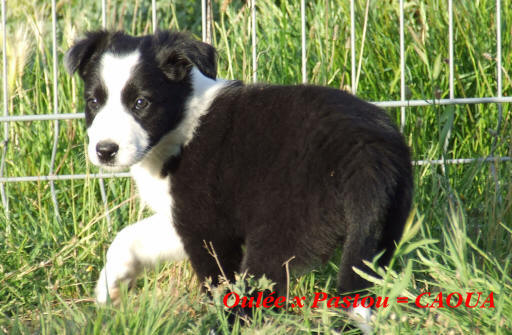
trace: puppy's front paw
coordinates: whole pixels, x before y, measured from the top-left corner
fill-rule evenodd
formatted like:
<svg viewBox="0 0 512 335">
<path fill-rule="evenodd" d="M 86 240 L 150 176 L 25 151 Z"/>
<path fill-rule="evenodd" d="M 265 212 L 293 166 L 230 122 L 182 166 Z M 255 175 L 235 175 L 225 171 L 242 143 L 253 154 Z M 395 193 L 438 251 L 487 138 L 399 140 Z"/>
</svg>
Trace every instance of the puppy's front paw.
<svg viewBox="0 0 512 335">
<path fill-rule="evenodd" d="M 369 335 L 373 334 L 373 330 L 372 323 L 371 319 L 372 313 L 371 309 L 360 306 L 350 309 L 349 314 L 354 320 L 357 326 L 361 331 L 365 335 Z"/>
<path fill-rule="evenodd" d="M 105 305 L 109 300 L 116 304 L 119 300 L 120 296 L 120 292 L 118 284 L 116 281 L 111 281 L 110 285 L 106 274 L 106 268 L 103 268 L 99 276 L 95 290 L 95 294 L 96 302 L 100 305 Z"/>
</svg>

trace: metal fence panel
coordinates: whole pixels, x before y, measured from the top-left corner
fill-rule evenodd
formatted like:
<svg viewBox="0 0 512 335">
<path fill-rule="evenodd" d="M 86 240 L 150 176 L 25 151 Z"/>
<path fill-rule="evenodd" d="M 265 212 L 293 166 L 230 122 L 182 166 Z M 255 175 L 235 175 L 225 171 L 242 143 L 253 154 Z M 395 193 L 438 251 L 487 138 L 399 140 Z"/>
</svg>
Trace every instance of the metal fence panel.
<svg viewBox="0 0 512 335">
<path fill-rule="evenodd" d="M 59 109 L 58 80 L 58 57 L 57 6 L 55 0 L 51 1 L 52 39 L 52 56 L 53 76 L 52 80 L 53 104 L 53 112 L 49 114 L 27 115 L 9 115 L 9 95 L 7 83 L 7 42 L 6 23 L 8 10 L 6 0 L 1 0 L 1 20 L 3 41 L 2 46 L 2 83 L 3 99 L 2 104 L 3 112 L 0 119 L 3 129 L 3 136 L 0 163 L 0 197 L 7 216 L 9 218 L 9 205 L 6 190 L 7 183 L 49 181 L 51 195 L 56 217 L 60 217 L 54 181 L 92 178 L 99 180 L 100 190 L 109 223 L 108 204 L 103 178 L 128 177 L 130 173 L 106 173 L 102 171 L 96 174 L 55 175 L 55 162 L 59 139 L 59 121 L 85 118 L 83 113 L 61 113 Z M 496 0 L 496 76 L 497 90 L 495 96 L 487 97 L 456 98 L 454 94 L 454 47 L 453 0 L 448 0 L 448 29 L 449 99 L 410 100 L 406 99 L 405 64 L 404 0 L 398 2 L 399 9 L 400 69 L 400 101 L 376 101 L 375 104 L 383 108 L 400 107 L 400 128 L 403 132 L 406 121 L 406 107 L 437 105 L 498 104 L 498 117 L 495 134 L 495 139 L 489 157 L 424 160 L 413 161 L 414 165 L 443 164 L 465 164 L 475 162 L 503 162 L 510 161 L 512 157 L 494 157 L 503 117 L 502 103 L 512 103 L 512 97 L 504 97 L 502 91 L 502 63 L 501 0 Z M 9 143 L 9 125 L 13 123 L 32 122 L 53 121 L 54 135 L 49 174 L 41 176 L 6 177 L 6 156 Z M 351 88 L 353 93 L 357 93 L 358 75 L 361 65 L 361 56 L 359 64 L 356 63 L 356 49 L 355 0 L 350 0 L 350 48 Z M 250 0 L 252 55 L 252 78 L 255 83 L 258 79 L 258 46 L 257 33 L 259 28 L 257 22 L 257 0 Z M 306 37 L 306 0 L 301 0 L 300 6 L 301 34 L 301 78 L 303 83 L 308 83 Z M 212 0 L 201 0 L 202 22 L 202 39 L 211 43 L 212 35 Z M 152 31 L 157 30 L 157 1 L 151 0 Z M 101 26 L 108 29 L 106 0 L 101 0 Z M 363 40 L 366 33 L 366 25 L 362 31 Z M 445 142 L 445 149 L 448 144 L 449 132 Z M 366 16 L 370 2 L 366 2 Z"/>
</svg>

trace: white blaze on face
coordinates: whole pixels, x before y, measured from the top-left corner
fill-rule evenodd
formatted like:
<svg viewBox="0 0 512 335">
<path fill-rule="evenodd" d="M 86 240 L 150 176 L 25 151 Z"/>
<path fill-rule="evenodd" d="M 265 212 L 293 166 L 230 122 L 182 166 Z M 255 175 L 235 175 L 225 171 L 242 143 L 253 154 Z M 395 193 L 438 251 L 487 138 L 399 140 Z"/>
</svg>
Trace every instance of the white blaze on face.
<svg viewBox="0 0 512 335">
<path fill-rule="evenodd" d="M 118 145 L 119 149 L 110 168 L 122 168 L 130 166 L 138 162 L 143 156 L 149 141 L 147 133 L 133 117 L 127 107 L 123 105 L 121 96 L 124 88 L 130 79 L 134 68 L 138 64 L 140 56 L 139 51 L 135 51 L 125 55 L 115 55 L 111 53 L 105 53 L 101 59 L 99 73 L 105 89 L 106 89 L 106 103 L 100 108 L 91 125 L 87 130 L 89 139 L 88 152 L 91 162 L 96 165 L 101 165 L 97 156 L 96 147 L 99 142 L 105 141 L 109 141 Z"/>
</svg>

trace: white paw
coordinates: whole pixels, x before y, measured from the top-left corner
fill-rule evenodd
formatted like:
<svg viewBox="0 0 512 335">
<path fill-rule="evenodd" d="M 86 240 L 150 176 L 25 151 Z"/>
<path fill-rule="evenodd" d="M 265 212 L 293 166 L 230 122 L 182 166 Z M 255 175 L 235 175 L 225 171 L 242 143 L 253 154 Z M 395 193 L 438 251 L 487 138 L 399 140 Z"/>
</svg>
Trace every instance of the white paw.
<svg viewBox="0 0 512 335">
<path fill-rule="evenodd" d="M 115 303 L 119 302 L 120 294 L 120 285 L 125 283 L 129 285 L 135 282 L 136 277 L 140 273 L 142 269 L 154 266 L 161 262 L 183 259 L 187 257 L 180 239 L 173 227 L 171 219 L 166 216 L 156 214 L 152 216 L 132 225 L 126 227 L 118 233 L 107 252 L 106 259 L 106 265 L 100 273 L 95 292 L 96 301 L 100 304 L 106 304 L 109 300 Z"/>
<path fill-rule="evenodd" d="M 371 308 L 367 308 L 360 306 L 353 308 L 349 311 L 349 315 L 354 319 L 355 323 L 364 335 L 369 335 L 373 334 L 373 328 L 371 325 Z"/>
<path fill-rule="evenodd" d="M 110 299 L 113 303 L 117 303 L 120 297 L 119 292 L 119 288 L 116 281 L 112 281 L 110 285 L 106 273 L 106 268 L 103 268 L 99 276 L 95 290 L 95 296 L 96 302 L 100 305 L 105 305 Z"/>
</svg>

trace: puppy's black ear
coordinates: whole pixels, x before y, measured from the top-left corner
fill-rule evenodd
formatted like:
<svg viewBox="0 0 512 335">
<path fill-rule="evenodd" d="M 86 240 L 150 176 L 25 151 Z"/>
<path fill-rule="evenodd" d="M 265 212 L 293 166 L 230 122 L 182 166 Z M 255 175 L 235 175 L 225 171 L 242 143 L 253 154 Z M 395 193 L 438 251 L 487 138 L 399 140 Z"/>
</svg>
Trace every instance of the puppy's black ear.
<svg viewBox="0 0 512 335">
<path fill-rule="evenodd" d="M 74 43 L 74 45 L 66 52 L 64 60 L 65 68 L 69 74 L 73 74 L 78 70 L 80 76 L 83 78 L 86 74 L 87 65 L 95 53 L 96 53 L 106 46 L 111 34 L 106 31 L 95 31 L 86 33 L 86 37 Z"/>
<path fill-rule="evenodd" d="M 181 33 L 157 32 L 154 41 L 154 47 L 156 50 L 156 59 L 163 72 L 172 80 L 182 80 L 190 71 L 194 65 L 206 76 L 215 79 L 217 74 L 216 53 L 215 49 L 211 45 L 195 40 L 187 34 Z"/>
<path fill-rule="evenodd" d="M 206 43 L 196 40 L 191 40 L 189 45 L 184 49 L 185 56 L 206 76 L 215 79 L 217 75 L 217 55 L 216 51 L 214 47 Z"/>
<path fill-rule="evenodd" d="M 162 50 L 158 53 L 157 60 L 161 69 L 170 80 L 175 81 L 180 81 L 184 79 L 188 74 L 193 66 L 192 62 L 180 51 L 175 49 L 166 49 Z"/>
</svg>

